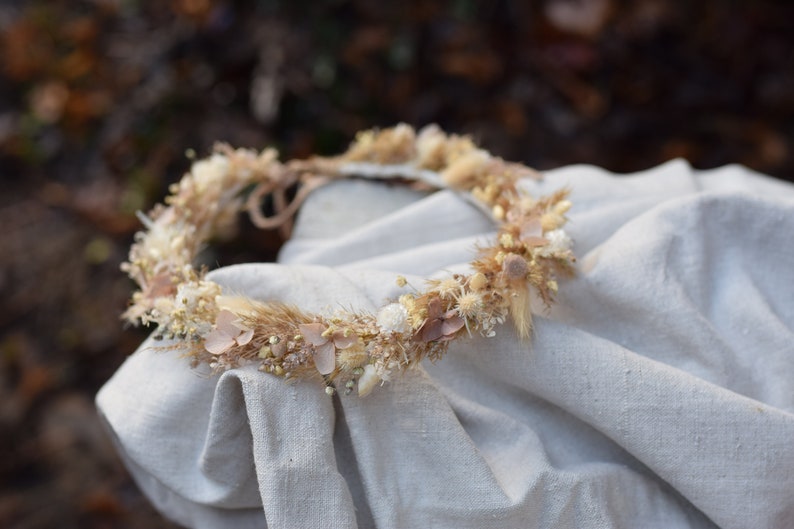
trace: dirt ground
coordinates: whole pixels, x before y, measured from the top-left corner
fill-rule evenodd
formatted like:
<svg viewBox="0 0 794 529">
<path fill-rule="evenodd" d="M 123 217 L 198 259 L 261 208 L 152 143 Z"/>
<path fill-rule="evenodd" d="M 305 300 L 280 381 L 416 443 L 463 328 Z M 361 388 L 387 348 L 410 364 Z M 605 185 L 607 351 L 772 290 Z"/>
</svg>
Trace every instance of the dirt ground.
<svg viewBox="0 0 794 529">
<path fill-rule="evenodd" d="M 553 0 L 525 2 L 326 0 L 310 2 L 195 0 L 146 1 L 140 0 L 7 0 L 0 5 L 0 231 L 0 528 L 173 528 L 150 507 L 119 461 L 92 405 L 95 393 L 146 335 L 142 330 L 123 328 L 119 318 L 133 285 L 118 271 L 139 224 L 134 211 L 151 208 L 188 166 L 187 148 L 205 156 L 217 140 L 248 147 L 276 146 L 285 158 L 334 153 L 344 148 L 357 130 L 404 121 L 419 126 L 433 121 L 449 131 L 468 133 L 496 154 L 543 169 L 584 161 L 622 172 L 645 169 L 679 156 L 701 169 L 737 162 L 782 179 L 794 181 L 794 2 L 778 1 Z M 272 259 L 280 242 L 274 235 L 245 232 L 240 242 L 219 249 L 219 263 Z"/>
</svg>

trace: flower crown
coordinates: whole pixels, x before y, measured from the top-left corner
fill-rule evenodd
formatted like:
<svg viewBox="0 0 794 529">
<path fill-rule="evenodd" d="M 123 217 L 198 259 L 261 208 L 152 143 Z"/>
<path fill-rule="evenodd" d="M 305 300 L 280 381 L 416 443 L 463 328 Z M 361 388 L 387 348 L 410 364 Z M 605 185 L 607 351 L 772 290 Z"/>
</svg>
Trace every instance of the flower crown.
<svg viewBox="0 0 794 529">
<path fill-rule="evenodd" d="M 157 324 L 155 338 L 175 340 L 173 347 L 185 350 L 195 365 L 206 363 L 216 372 L 255 362 L 261 371 L 289 379 L 317 377 L 323 379 L 330 395 L 340 386 L 365 396 L 378 384 L 428 358 L 435 361 L 444 355 L 453 340 L 476 333 L 492 338 L 496 326 L 511 317 L 521 338 L 528 338 L 531 328 L 530 297 L 533 291 L 548 307 L 557 291 L 557 276 L 572 272 L 571 240 L 562 228 L 570 203 L 565 189 L 540 199 L 531 198 L 516 185 L 521 178 L 540 176 L 525 166 L 509 163 L 478 148 L 468 137 L 446 134 L 433 125 L 416 132 L 405 124 L 387 130 L 360 132 L 347 152 L 336 157 L 278 162 L 274 149 L 257 152 L 220 145 L 209 158 L 195 162 L 181 181 L 170 188 L 171 195 L 147 215 L 139 215 L 147 230 L 138 233 L 123 269 L 139 285 L 124 316 L 130 323 Z M 206 271 L 192 264 L 202 246 L 213 237 L 233 228 L 239 213 L 247 210 L 253 223 L 259 227 L 288 229 L 291 217 L 311 190 L 332 180 L 351 177 L 399 179 L 427 189 L 450 188 L 461 192 L 494 219 L 499 229 L 493 245 L 479 249 L 479 256 L 470 263 L 471 274 L 452 274 L 445 279 L 428 281 L 426 290 L 404 294 L 374 314 L 339 311 L 330 316 L 309 313 L 291 305 L 223 295 L 221 286 L 205 278 Z M 261 200 L 271 194 L 275 215 L 266 218 L 262 213 Z M 297 186 L 295 197 L 290 203 L 286 193 Z M 397 284 L 405 287 L 405 277 L 397 276 Z"/>
</svg>

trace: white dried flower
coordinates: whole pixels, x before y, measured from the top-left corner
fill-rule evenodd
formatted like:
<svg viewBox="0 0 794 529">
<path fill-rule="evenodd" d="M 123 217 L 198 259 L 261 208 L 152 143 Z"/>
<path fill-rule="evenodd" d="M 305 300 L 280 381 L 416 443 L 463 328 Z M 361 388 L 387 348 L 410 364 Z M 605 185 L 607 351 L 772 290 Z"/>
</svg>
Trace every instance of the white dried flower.
<svg viewBox="0 0 794 529">
<path fill-rule="evenodd" d="M 378 312 L 377 319 L 378 326 L 385 332 L 391 332 L 404 333 L 410 331 L 410 326 L 408 322 L 408 311 L 401 303 L 392 303 L 385 306 Z"/>
<path fill-rule="evenodd" d="M 382 359 L 377 359 L 374 365 L 374 369 L 377 376 L 380 380 L 387 381 L 391 380 L 392 372 L 395 371 L 399 372 L 401 369 L 400 363 L 395 360 L 390 360 L 386 362 Z"/>
<path fill-rule="evenodd" d="M 191 170 L 196 188 L 199 192 L 203 192 L 211 184 L 218 181 L 227 172 L 229 165 L 229 161 L 227 157 L 218 153 L 216 153 L 208 158 L 196 162 L 192 165 Z"/>
<path fill-rule="evenodd" d="M 189 312 L 195 311 L 199 300 L 205 294 L 198 283 L 191 282 L 189 283 L 183 283 L 178 285 L 176 295 L 176 300 L 177 306 L 180 306 Z"/>
<path fill-rule="evenodd" d="M 571 249 L 572 245 L 572 240 L 563 229 L 556 229 L 548 232 L 543 236 L 548 240 L 548 244 L 538 248 L 537 255 L 543 257 L 547 257 L 564 253 Z"/>
<path fill-rule="evenodd" d="M 156 261 L 171 258 L 172 254 L 172 241 L 176 235 L 172 225 L 158 221 L 151 224 L 151 227 L 145 238 L 140 242 L 143 248 L 143 252 L 145 257 Z"/>
</svg>

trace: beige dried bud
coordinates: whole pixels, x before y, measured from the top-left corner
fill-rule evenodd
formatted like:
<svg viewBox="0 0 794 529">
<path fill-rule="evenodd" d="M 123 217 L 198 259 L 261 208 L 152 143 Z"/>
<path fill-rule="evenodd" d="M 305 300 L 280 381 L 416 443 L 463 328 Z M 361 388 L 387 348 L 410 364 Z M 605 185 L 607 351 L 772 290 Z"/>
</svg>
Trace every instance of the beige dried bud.
<svg viewBox="0 0 794 529">
<path fill-rule="evenodd" d="M 462 155 L 441 173 L 442 179 L 451 187 L 458 189 L 468 189 L 472 187 L 490 160 L 490 155 L 485 151 L 480 149 L 476 149 Z"/>
<path fill-rule="evenodd" d="M 541 225 L 544 232 L 555 230 L 564 224 L 565 220 L 562 215 L 554 212 L 549 212 L 542 215 L 541 220 Z"/>
<path fill-rule="evenodd" d="M 509 233 L 502 233 L 499 238 L 499 242 L 501 246 L 507 249 L 510 249 L 514 247 L 515 243 L 513 236 Z"/>
<path fill-rule="evenodd" d="M 572 203 L 568 200 L 562 200 L 556 204 L 553 209 L 555 213 L 559 215 L 563 215 L 572 208 Z"/>
<path fill-rule="evenodd" d="M 468 284 L 472 291 L 480 291 L 485 287 L 487 283 L 487 278 L 482 272 L 478 272 L 471 276 Z"/>
<path fill-rule="evenodd" d="M 445 161 L 445 136 L 437 126 L 430 125 L 424 128 L 418 133 L 416 144 L 417 154 L 419 166 L 433 170 L 436 170 L 442 167 Z"/>
<path fill-rule="evenodd" d="M 363 397 L 370 393 L 381 380 L 377 374 L 374 365 L 369 364 L 364 367 L 358 382 L 358 394 Z"/>
</svg>

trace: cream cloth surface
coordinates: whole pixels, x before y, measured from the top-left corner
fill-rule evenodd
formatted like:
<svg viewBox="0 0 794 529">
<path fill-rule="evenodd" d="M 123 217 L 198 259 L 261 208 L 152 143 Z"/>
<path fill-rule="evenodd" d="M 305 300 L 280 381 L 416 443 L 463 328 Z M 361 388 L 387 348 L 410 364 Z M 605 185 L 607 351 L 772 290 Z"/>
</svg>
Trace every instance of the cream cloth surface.
<svg viewBox="0 0 794 529">
<path fill-rule="evenodd" d="M 538 306 L 532 340 L 521 342 L 507 323 L 490 340 L 477 335 L 454 342 L 444 360 L 394 379 L 365 398 L 341 395 L 330 399 L 316 382 L 289 384 L 248 366 L 213 377 L 191 369 L 179 354 L 143 344 L 100 391 L 96 401 L 136 481 L 158 509 L 177 522 L 195 528 L 259 527 L 528 528 L 794 528 L 794 187 L 736 166 L 695 172 L 683 161 L 674 161 L 647 172 L 618 176 L 590 166 L 573 166 L 547 172 L 544 181 L 525 183 L 535 197 L 566 186 L 572 189 L 569 231 L 579 260 L 577 277 L 561 281 L 558 302 L 549 310 Z M 221 268 L 211 275 L 228 292 L 293 303 L 307 310 L 331 312 L 337 307 L 370 312 L 406 291 L 394 284 L 397 273 L 421 290 L 424 279 L 466 270 L 478 244 L 496 233 L 488 218 L 451 190 L 427 195 L 373 182 L 340 182 L 315 192 L 305 204 L 292 239 L 283 249 L 279 264 L 251 264 Z"/>
</svg>

